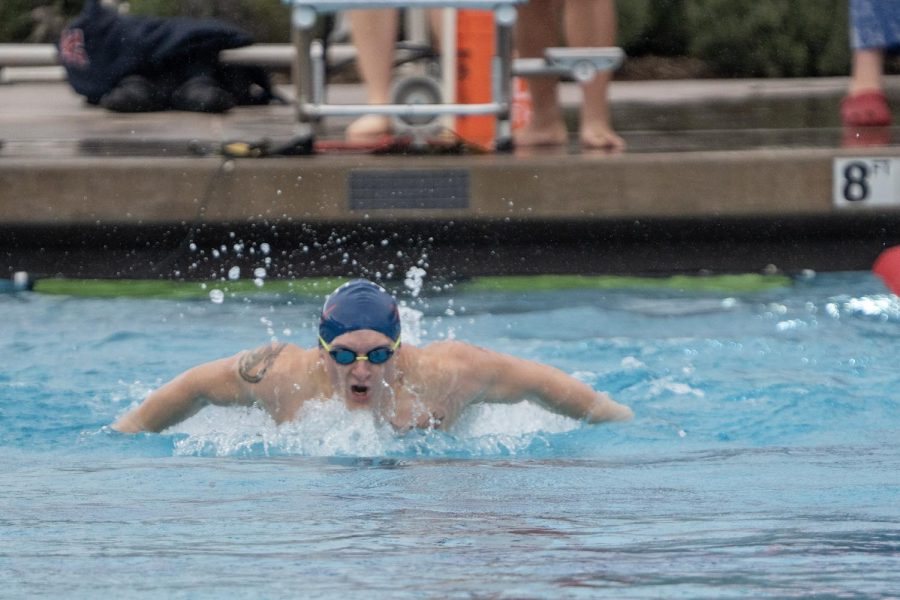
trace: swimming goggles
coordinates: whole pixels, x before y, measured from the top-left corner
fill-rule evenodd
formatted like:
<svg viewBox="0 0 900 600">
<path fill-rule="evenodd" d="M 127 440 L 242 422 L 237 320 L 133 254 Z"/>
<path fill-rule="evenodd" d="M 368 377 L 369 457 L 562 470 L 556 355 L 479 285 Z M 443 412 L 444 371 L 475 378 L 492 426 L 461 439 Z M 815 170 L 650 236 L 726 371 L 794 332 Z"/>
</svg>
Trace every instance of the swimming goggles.
<svg viewBox="0 0 900 600">
<path fill-rule="evenodd" d="M 341 365 L 348 365 L 352 364 L 356 361 L 364 361 L 368 360 L 371 364 L 376 365 L 382 364 L 388 361 L 400 345 L 400 337 L 390 346 L 380 346 L 373 349 L 364 354 L 358 354 L 354 351 L 343 347 L 332 348 L 320 335 L 319 340 L 322 346 L 335 362 Z"/>
</svg>

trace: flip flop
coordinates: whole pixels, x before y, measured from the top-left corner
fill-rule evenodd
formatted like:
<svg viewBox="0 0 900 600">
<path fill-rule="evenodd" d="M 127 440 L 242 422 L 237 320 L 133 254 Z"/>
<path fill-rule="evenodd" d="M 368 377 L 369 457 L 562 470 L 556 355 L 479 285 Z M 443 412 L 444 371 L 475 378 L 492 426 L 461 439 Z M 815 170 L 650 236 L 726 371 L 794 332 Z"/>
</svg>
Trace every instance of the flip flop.
<svg viewBox="0 0 900 600">
<path fill-rule="evenodd" d="M 881 91 L 865 91 L 845 97 L 841 104 L 841 116 L 844 126 L 868 127 L 889 126 L 891 122 L 891 114 L 885 94 Z"/>
</svg>

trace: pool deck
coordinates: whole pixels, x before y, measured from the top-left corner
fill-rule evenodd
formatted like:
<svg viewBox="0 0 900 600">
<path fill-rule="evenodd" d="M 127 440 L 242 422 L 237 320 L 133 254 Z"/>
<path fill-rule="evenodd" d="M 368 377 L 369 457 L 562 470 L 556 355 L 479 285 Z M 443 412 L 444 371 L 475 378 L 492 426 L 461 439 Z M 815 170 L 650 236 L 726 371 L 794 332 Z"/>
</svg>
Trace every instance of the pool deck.
<svg viewBox="0 0 900 600">
<path fill-rule="evenodd" d="M 615 82 L 611 94 L 616 128 L 628 142 L 628 151 L 614 155 L 571 148 L 518 150 L 512 154 L 416 155 L 327 152 L 306 156 L 224 159 L 215 152 L 224 142 L 269 140 L 273 146 L 290 140 L 294 131 L 293 108 L 283 105 L 236 109 L 222 116 L 172 112 L 125 115 L 87 106 L 63 82 L 0 84 L 0 248 L 7 271 L 85 277 L 216 277 L 231 265 L 253 265 L 255 257 L 231 251 L 238 241 L 248 248 L 267 243 L 272 250 L 271 274 L 281 276 L 398 273 L 419 262 L 435 275 L 448 277 L 508 273 L 616 273 L 647 274 L 867 269 L 883 247 L 900 242 L 900 188 L 885 203 L 836 205 L 834 162 L 847 157 L 900 159 L 900 132 L 896 129 L 850 132 L 839 127 L 838 104 L 847 84 L 845 77 L 820 79 Z M 333 102 L 361 102 L 360 86 L 333 85 Z M 888 78 L 889 96 L 900 115 L 900 78 Z M 577 89 L 567 84 L 561 95 L 570 113 L 578 105 Z M 330 120 L 322 139 L 339 139 L 346 121 Z"/>
</svg>

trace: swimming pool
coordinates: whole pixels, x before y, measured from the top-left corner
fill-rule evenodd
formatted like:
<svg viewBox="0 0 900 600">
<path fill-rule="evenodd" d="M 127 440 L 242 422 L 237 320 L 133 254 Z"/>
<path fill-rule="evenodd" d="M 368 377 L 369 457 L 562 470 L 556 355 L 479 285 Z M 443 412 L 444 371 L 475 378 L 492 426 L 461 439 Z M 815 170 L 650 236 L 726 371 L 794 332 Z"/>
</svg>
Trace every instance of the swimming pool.
<svg viewBox="0 0 900 600">
<path fill-rule="evenodd" d="M 320 298 L 228 295 L 207 301 L 72 298 L 33 293 L 1 295 L 0 448 L 0 596 L 57 598 L 136 597 L 197 598 L 349 597 L 448 598 L 896 597 L 900 591 L 900 438 L 899 302 L 869 273 L 840 273 L 806 277 L 783 289 L 738 293 L 590 290 L 495 293 L 436 292 L 407 300 L 405 338 L 424 342 L 450 336 L 558 366 L 634 407 L 637 417 L 628 424 L 585 426 L 526 404 L 473 409 L 452 431 L 397 435 L 329 403 L 318 404 L 302 422 L 276 427 L 257 410 L 209 409 L 165 434 L 125 436 L 105 427 L 153 387 L 191 365 L 276 338 L 309 345 Z"/>
</svg>

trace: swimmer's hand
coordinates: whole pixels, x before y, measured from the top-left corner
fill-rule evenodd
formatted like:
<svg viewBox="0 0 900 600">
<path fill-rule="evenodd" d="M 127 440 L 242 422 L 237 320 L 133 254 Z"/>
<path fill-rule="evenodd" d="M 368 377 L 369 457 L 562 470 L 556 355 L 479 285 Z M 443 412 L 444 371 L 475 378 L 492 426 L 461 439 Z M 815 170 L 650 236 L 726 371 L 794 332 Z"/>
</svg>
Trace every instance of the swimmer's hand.
<svg viewBox="0 0 900 600">
<path fill-rule="evenodd" d="M 144 431 L 144 427 L 138 422 L 132 412 L 129 412 L 121 417 L 110 426 L 113 430 L 123 433 L 138 433 Z"/>
<path fill-rule="evenodd" d="M 588 422 L 593 423 L 598 423 L 608 421 L 624 421 L 631 420 L 634 416 L 633 410 L 628 406 L 614 401 L 608 394 L 601 392 L 597 392 L 594 401 L 586 412 L 585 417 Z"/>
</svg>

